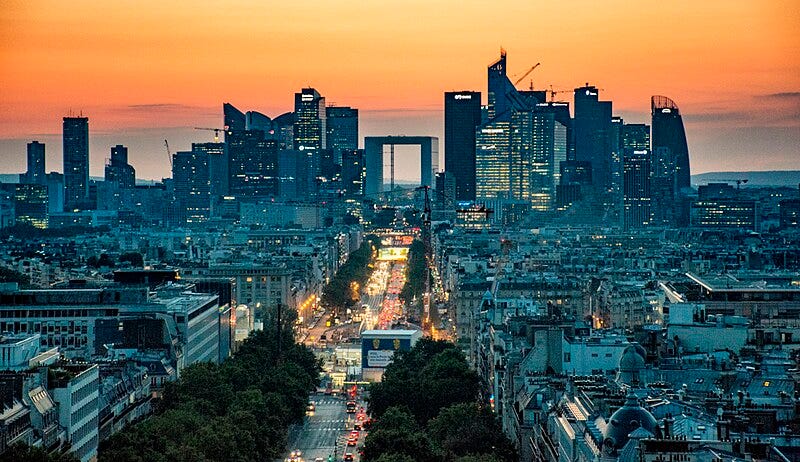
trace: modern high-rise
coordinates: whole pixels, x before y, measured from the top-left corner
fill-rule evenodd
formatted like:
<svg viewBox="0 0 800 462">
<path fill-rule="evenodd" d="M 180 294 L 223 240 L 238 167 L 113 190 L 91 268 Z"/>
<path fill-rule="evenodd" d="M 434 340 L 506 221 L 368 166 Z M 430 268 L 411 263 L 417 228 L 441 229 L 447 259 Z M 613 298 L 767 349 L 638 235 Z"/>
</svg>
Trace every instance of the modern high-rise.
<svg viewBox="0 0 800 462">
<path fill-rule="evenodd" d="M 555 204 L 556 188 L 560 183 L 561 163 L 566 162 L 567 150 L 566 126 L 556 120 L 556 110 L 547 103 L 541 103 L 534 111 L 515 111 L 512 120 L 511 149 L 512 170 L 511 192 L 513 198 L 529 202 L 533 211 L 551 211 Z"/>
<path fill-rule="evenodd" d="M 295 93 L 294 149 L 301 151 L 309 151 L 314 154 L 327 147 L 327 122 L 325 100 L 314 88 L 303 88 L 300 93 Z"/>
<path fill-rule="evenodd" d="M 88 117 L 63 117 L 63 164 L 65 193 L 64 198 L 64 210 L 69 211 L 88 208 L 89 196 L 89 150 Z"/>
<path fill-rule="evenodd" d="M 192 143 L 192 151 L 200 155 L 205 155 L 208 159 L 208 164 L 210 187 L 210 193 L 213 201 L 220 197 L 228 194 L 228 184 L 229 180 L 228 163 L 225 147 L 225 143 Z"/>
<path fill-rule="evenodd" d="M 489 121 L 499 118 L 509 118 L 513 110 L 527 109 L 531 104 L 517 90 L 514 85 L 507 76 L 507 60 L 505 50 L 501 50 L 501 54 L 499 59 L 487 68 L 488 90 L 488 98 L 487 115 Z"/>
<path fill-rule="evenodd" d="M 512 179 L 512 173 L 510 152 L 511 144 L 511 122 L 498 120 L 487 123 L 476 130 L 476 153 L 475 157 L 476 169 L 476 199 L 486 199 L 511 198 L 510 194 Z"/>
<path fill-rule="evenodd" d="M 210 206 L 211 202 L 210 189 L 208 156 L 201 152 L 190 151 L 174 152 L 173 157 L 172 176 L 174 184 L 175 198 L 179 214 L 178 219 L 180 223 L 195 224 L 207 221 L 210 215 Z"/>
<path fill-rule="evenodd" d="M 226 131 L 242 131 L 246 129 L 246 117 L 244 113 L 229 103 L 223 103 L 224 127 Z"/>
<path fill-rule="evenodd" d="M 573 134 L 576 160 L 590 162 L 592 166 L 592 176 L 593 184 L 603 189 L 611 189 L 612 183 L 612 155 L 611 151 L 612 121 L 612 102 L 599 100 L 599 91 L 596 87 L 587 85 L 574 90 L 575 113 L 573 127 Z"/>
<path fill-rule="evenodd" d="M 226 137 L 229 174 L 229 181 L 228 188 L 229 194 L 242 199 L 276 196 L 278 192 L 278 180 L 277 176 L 278 152 L 276 141 L 265 139 L 263 130 L 245 130 L 243 131 L 228 131 Z"/>
<path fill-rule="evenodd" d="M 652 96 L 651 101 L 652 129 L 652 147 L 653 151 L 660 149 L 668 149 L 669 154 L 674 160 L 677 191 L 685 194 L 690 187 L 690 170 L 688 146 L 680 110 L 674 101 L 664 96 Z"/>
<path fill-rule="evenodd" d="M 436 208 L 454 210 L 456 201 L 455 195 L 456 193 L 456 183 L 454 175 L 450 172 L 444 171 L 442 172 L 437 172 L 435 178 L 435 185 L 433 202 Z"/>
<path fill-rule="evenodd" d="M 651 168 L 650 153 L 647 149 L 626 151 L 623 160 L 623 200 L 624 206 L 623 219 L 625 229 L 640 228 L 650 225 L 651 211 L 651 197 L 650 184 Z"/>
<path fill-rule="evenodd" d="M 358 113 L 358 109 L 344 106 L 333 106 L 325 108 L 326 114 L 327 134 L 326 136 L 327 148 L 332 150 L 334 161 L 337 165 L 342 165 L 342 156 L 344 151 L 350 151 L 358 149 L 358 138 L 359 132 Z"/>
<path fill-rule="evenodd" d="M 120 189 L 131 189 L 135 187 L 135 169 L 128 162 L 128 148 L 122 145 L 117 145 L 111 148 L 111 155 L 109 160 L 105 167 L 105 181 L 112 183 Z"/>
<path fill-rule="evenodd" d="M 476 130 L 481 123 L 481 92 L 467 91 L 446 92 L 444 97 L 445 151 L 445 170 L 452 175 L 455 181 L 455 199 L 461 201 L 474 201 L 476 196 Z"/>
<path fill-rule="evenodd" d="M 45 162 L 45 144 L 37 141 L 33 141 L 27 144 L 27 167 L 25 183 L 46 185 L 47 181 L 46 177 Z"/>
<path fill-rule="evenodd" d="M 342 173 L 341 173 L 343 188 L 348 196 L 359 196 L 364 194 L 365 190 L 366 169 L 365 160 L 365 151 L 359 150 L 344 151 L 342 159 Z"/>
</svg>

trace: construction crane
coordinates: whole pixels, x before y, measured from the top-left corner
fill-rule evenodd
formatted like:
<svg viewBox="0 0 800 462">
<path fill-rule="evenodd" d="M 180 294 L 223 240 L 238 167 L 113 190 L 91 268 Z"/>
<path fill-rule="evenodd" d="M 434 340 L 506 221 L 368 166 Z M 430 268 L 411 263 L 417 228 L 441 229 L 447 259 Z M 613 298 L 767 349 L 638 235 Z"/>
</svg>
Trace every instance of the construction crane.
<svg viewBox="0 0 800 462">
<path fill-rule="evenodd" d="M 551 84 L 550 86 L 550 90 L 547 92 L 549 93 L 551 102 L 555 101 L 556 95 L 562 93 L 569 93 L 572 91 L 570 90 L 555 90 Z"/>
<path fill-rule="evenodd" d="M 518 80 L 514 82 L 514 87 L 518 84 L 523 80 L 534 70 L 542 63 L 537 63 L 533 66 L 522 75 Z"/>
<path fill-rule="evenodd" d="M 173 163 L 173 159 L 168 142 L 165 138 L 164 143 L 168 156 L 168 158 L 171 169 L 172 171 Z"/>
<path fill-rule="evenodd" d="M 200 130 L 213 131 L 214 133 L 214 142 L 217 143 L 219 142 L 219 134 L 220 132 L 224 132 L 226 130 L 223 128 L 216 128 L 198 127 L 194 127 L 195 130 Z"/>
</svg>

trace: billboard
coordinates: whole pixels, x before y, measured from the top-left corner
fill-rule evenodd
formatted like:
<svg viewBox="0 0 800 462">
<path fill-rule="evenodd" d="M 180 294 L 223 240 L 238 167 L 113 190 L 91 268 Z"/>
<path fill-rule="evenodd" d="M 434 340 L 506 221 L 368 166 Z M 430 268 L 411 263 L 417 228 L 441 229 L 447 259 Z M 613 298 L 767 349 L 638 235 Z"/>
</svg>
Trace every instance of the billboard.
<svg viewBox="0 0 800 462">
<path fill-rule="evenodd" d="M 396 352 L 410 350 L 413 345 L 421 336 L 421 331 L 403 330 L 371 330 L 373 331 L 363 331 L 361 340 L 362 354 L 362 368 L 384 368 L 390 364 Z"/>
</svg>

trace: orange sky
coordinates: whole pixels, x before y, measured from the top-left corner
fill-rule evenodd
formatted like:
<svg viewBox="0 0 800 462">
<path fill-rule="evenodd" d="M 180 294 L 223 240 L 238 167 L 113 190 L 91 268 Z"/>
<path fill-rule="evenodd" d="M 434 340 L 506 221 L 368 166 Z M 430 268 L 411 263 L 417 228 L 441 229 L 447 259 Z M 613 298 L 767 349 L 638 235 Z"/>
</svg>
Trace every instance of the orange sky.
<svg viewBox="0 0 800 462">
<path fill-rule="evenodd" d="M 800 168 L 800 1 L 508 1 L 199 1 L 70 1 L 0 0 L 0 171 L 24 170 L 24 141 L 38 137 L 48 141 L 48 169 L 60 170 L 60 118 L 71 109 L 89 114 L 92 137 L 92 173 L 96 175 L 116 138 L 132 145 L 131 161 L 143 177 L 160 177 L 168 171 L 155 153 L 167 128 L 187 146 L 193 137 L 205 142 L 208 134 L 190 131 L 194 125 L 219 126 L 222 101 L 273 115 L 291 109 L 293 92 L 304 86 L 315 86 L 329 101 L 362 109 L 362 135 L 406 133 L 441 135 L 442 92 L 457 89 L 485 90 L 486 65 L 496 58 L 500 45 L 508 50 L 510 75 L 520 74 L 537 62 L 543 63 L 532 75 L 534 87 L 569 89 L 588 81 L 603 89 L 601 96 L 614 101 L 614 111 L 635 122 L 646 122 L 650 94 L 667 94 L 678 103 L 686 117 L 693 171 L 752 169 L 754 165 L 735 165 L 761 150 L 762 168 Z"/>
</svg>

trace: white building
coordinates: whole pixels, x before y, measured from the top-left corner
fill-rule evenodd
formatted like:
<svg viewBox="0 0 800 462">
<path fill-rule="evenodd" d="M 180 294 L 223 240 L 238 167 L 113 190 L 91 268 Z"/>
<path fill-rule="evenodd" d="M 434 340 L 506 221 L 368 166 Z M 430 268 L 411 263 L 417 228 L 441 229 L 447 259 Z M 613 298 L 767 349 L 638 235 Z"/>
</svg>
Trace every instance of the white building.
<svg viewBox="0 0 800 462">
<path fill-rule="evenodd" d="M 60 425 L 65 429 L 72 453 L 82 462 L 96 461 L 98 444 L 98 431 L 99 369 L 96 364 L 77 365 L 68 364 L 50 369 L 51 377 L 49 385 L 54 401 L 58 404 Z"/>
</svg>

